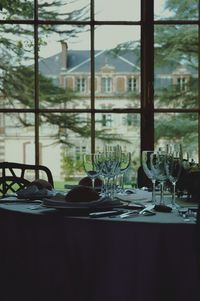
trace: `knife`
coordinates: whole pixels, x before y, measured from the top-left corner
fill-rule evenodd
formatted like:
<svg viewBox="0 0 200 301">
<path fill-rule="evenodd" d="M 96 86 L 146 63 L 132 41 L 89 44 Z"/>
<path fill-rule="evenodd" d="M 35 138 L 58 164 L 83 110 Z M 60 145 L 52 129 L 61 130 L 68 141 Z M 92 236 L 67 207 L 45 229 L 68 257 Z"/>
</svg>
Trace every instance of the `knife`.
<svg viewBox="0 0 200 301">
<path fill-rule="evenodd" d="M 132 210 L 127 212 L 126 212 L 119 215 L 120 219 L 121 217 L 122 219 L 130 216 L 131 217 L 133 215 L 138 215 L 139 213 L 139 211 L 137 210 Z"/>
<path fill-rule="evenodd" d="M 123 212 L 125 211 L 123 210 L 110 210 L 110 211 L 94 212 L 89 213 L 89 216 L 93 218 L 102 217 L 109 216 L 118 215 L 122 213 Z"/>
</svg>

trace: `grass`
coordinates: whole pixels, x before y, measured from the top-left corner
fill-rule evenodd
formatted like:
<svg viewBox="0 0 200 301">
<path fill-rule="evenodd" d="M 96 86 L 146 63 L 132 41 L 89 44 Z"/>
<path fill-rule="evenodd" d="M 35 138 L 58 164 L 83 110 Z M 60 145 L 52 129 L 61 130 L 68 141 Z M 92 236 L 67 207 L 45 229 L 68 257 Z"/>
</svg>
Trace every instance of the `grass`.
<svg viewBox="0 0 200 301">
<path fill-rule="evenodd" d="M 64 185 L 67 184 L 74 185 L 78 183 L 77 180 L 69 180 L 71 181 L 67 180 L 69 181 L 54 181 L 54 188 L 59 190 L 63 190 L 64 189 Z"/>
</svg>

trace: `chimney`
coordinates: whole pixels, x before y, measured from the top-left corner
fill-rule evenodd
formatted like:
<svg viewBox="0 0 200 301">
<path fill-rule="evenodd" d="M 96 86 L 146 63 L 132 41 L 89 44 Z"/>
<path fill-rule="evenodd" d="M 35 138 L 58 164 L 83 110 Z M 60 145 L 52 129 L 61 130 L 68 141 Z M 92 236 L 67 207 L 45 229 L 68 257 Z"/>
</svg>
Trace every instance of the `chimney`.
<svg viewBox="0 0 200 301">
<path fill-rule="evenodd" d="M 67 42 L 63 41 L 61 41 L 61 48 L 62 46 L 61 50 L 62 48 L 61 53 L 61 70 L 64 71 L 67 69 L 67 56 L 68 46 Z"/>
</svg>

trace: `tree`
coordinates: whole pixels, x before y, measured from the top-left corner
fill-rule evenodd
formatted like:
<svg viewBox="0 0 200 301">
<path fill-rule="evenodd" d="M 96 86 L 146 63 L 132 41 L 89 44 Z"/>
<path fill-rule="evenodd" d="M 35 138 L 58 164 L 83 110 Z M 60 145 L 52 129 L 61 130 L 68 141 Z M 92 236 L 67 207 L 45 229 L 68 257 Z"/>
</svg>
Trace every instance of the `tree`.
<svg viewBox="0 0 200 301">
<path fill-rule="evenodd" d="M 198 29 L 196 25 L 188 25 L 172 24 L 170 25 L 161 25 L 155 27 L 155 74 L 158 69 L 164 69 L 170 67 L 175 69 L 178 67 L 185 67 L 190 71 L 192 76 L 183 89 L 179 89 L 178 85 L 172 84 L 168 87 L 164 87 L 155 90 L 155 103 L 157 107 L 183 108 L 188 109 L 197 108 L 198 104 L 198 81 L 196 76 L 198 73 Z M 178 141 L 190 146 L 194 149 L 195 142 L 197 141 L 197 117 L 195 113 L 181 113 L 181 117 L 178 113 L 176 119 L 173 113 L 166 115 L 162 118 L 157 119 L 156 124 L 156 133 L 155 137 L 157 144 L 161 138 L 162 139 Z M 167 0 L 165 6 L 172 13 L 169 19 L 176 20 L 186 20 L 198 18 L 198 1 L 192 0 L 185 0 L 181 1 L 177 0 Z"/>
<path fill-rule="evenodd" d="M 34 74 L 34 59 L 33 55 L 34 51 L 34 29 L 32 25 L 16 23 L 17 24 L 5 24 L 0 27 L 0 42 L 1 46 L 0 59 L 0 77 L 1 81 L 0 88 L 0 93 L 5 107 L 14 108 L 17 106 L 25 108 L 34 108 L 35 81 Z M 63 113 L 62 115 L 50 113 L 40 113 L 40 122 L 46 124 L 57 125 L 58 131 L 54 137 L 55 141 L 72 146 L 66 133 L 66 128 L 71 131 L 85 137 L 90 137 L 90 125 L 87 120 L 79 119 L 79 115 L 75 113 L 71 114 Z M 74 92 L 69 89 L 63 89 L 54 83 L 52 79 L 46 77 L 39 73 L 39 95 L 41 107 L 53 107 L 57 108 L 64 103 L 66 108 L 68 103 L 72 103 L 78 97 Z M 39 1 L 39 6 L 38 10 L 40 19 L 45 20 L 60 20 L 64 18 L 67 20 L 86 20 L 88 13 L 88 7 L 86 6 L 71 12 L 63 12 L 62 7 L 78 0 L 71 0 L 65 1 L 57 0 Z M 2 18 L 9 20 L 15 19 L 22 20 L 27 20 L 32 19 L 34 10 L 33 1 L 21 1 L 17 0 L 7 1 L 1 1 L 0 9 Z M 44 44 L 47 36 L 53 33 L 57 33 L 61 39 L 67 36 L 75 36 L 85 29 L 81 26 L 71 27 L 67 30 L 63 30 L 62 26 L 58 24 L 51 25 L 45 24 L 40 27 L 38 45 L 39 49 Z M 125 140 L 115 135 L 108 134 L 104 131 L 100 130 L 96 132 L 97 137 L 106 141 L 121 140 Z M 19 114 L 18 117 L 23 126 L 32 126 L 26 118 Z"/>
</svg>

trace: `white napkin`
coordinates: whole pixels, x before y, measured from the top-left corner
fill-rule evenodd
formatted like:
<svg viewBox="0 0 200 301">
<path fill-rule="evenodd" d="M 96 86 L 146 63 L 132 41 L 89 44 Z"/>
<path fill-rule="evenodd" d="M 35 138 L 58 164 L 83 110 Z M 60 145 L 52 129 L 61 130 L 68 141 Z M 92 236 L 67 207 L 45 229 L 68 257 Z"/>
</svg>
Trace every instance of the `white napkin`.
<svg viewBox="0 0 200 301">
<path fill-rule="evenodd" d="M 136 188 L 135 193 L 125 194 L 127 193 L 121 194 L 116 194 L 116 198 L 117 198 L 124 201 L 137 202 L 141 201 L 143 202 L 147 202 L 151 201 L 152 197 L 152 193 L 147 191 L 139 190 L 141 189 L 137 189 Z"/>
</svg>

